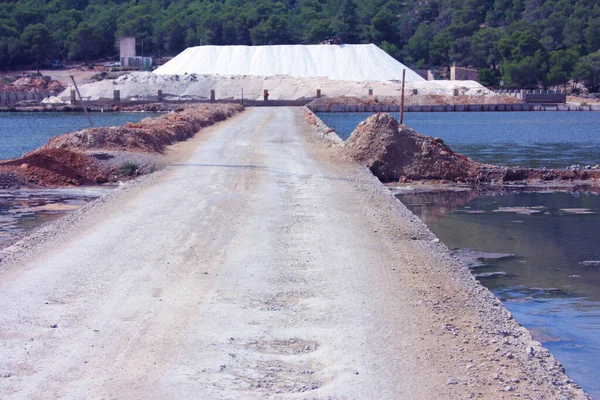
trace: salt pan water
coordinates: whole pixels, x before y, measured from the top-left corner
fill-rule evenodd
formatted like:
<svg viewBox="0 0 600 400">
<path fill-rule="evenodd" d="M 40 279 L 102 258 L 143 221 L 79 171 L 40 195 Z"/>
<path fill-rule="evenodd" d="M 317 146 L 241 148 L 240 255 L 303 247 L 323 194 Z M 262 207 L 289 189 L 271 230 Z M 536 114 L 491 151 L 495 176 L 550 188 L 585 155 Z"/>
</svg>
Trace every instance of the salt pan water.
<svg viewBox="0 0 600 400">
<path fill-rule="evenodd" d="M 587 165 L 595 165 L 600 163 L 600 113 L 594 112 L 440 112 L 436 113 L 405 113 L 404 118 L 407 125 L 424 135 L 442 138 L 454 151 L 464 154 L 476 161 L 490 164 L 531 167 L 563 168 L 574 164 Z M 344 139 L 347 139 L 358 124 L 372 114 L 368 113 L 319 113 L 318 116 Z"/>
<path fill-rule="evenodd" d="M 6 112 L 0 114 L 0 159 L 18 158 L 27 152 L 42 146 L 51 138 L 60 134 L 68 133 L 90 127 L 83 113 L 73 112 Z M 108 112 L 104 113 L 91 113 L 91 117 L 95 126 L 118 126 L 123 125 L 127 122 L 137 122 L 144 118 L 159 115 L 155 113 L 141 113 Z"/>
</svg>

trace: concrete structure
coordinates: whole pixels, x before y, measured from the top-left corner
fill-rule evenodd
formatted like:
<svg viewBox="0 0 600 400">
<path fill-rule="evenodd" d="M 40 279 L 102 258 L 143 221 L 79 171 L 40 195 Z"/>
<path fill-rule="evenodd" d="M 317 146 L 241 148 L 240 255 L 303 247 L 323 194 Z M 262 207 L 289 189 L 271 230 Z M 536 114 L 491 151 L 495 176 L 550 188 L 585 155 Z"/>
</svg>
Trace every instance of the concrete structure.
<svg viewBox="0 0 600 400">
<path fill-rule="evenodd" d="M 120 45 L 120 64 L 122 67 L 129 66 L 129 59 L 136 57 L 136 37 L 122 37 L 119 39 Z"/>
<path fill-rule="evenodd" d="M 455 81 L 469 80 L 476 81 L 478 80 L 478 70 L 453 66 L 452 66 L 450 70 L 450 80 Z"/>
<path fill-rule="evenodd" d="M 41 101 L 45 98 L 55 96 L 60 92 L 55 91 L 41 90 L 30 90 L 32 91 L 10 92 L 0 92 L 0 105 L 13 105 L 16 103 L 23 101 L 34 101 L 38 102 Z"/>
</svg>

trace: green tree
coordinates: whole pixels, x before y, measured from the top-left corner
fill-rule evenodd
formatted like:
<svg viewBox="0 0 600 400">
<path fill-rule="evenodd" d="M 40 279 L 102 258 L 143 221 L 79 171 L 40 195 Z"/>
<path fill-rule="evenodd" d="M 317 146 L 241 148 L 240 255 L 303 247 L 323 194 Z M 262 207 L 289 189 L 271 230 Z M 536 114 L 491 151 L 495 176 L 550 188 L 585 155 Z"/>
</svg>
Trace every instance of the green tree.
<svg viewBox="0 0 600 400">
<path fill-rule="evenodd" d="M 494 87 L 499 86 L 500 81 L 500 77 L 497 72 L 491 69 L 487 68 L 483 68 L 478 71 L 478 82 L 484 86 L 489 87 Z"/>
<path fill-rule="evenodd" d="M 359 43 L 360 39 L 360 35 L 357 31 L 358 25 L 357 7 L 353 0 L 341 0 L 341 3 L 336 14 L 334 16 L 331 23 L 331 30 L 345 43 Z"/>
<path fill-rule="evenodd" d="M 579 54 L 574 50 L 564 51 L 566 50 L 559 50 L 550 53 L 549 64 L 549 69 L 546 78 L 546 83 L 551 86 L 558 85 L 564 85 L 566 89 L 566 83 L 570 80 L 575 66 L 579 60 Z"/>
<path fill-rule="evenodd" d="M 453 39 L 450 33 L 446 30 L 445 30 L 434 36 L 433 40 L 430 45 L 429 50 L 429 58 L 432 63 L 436 65 L 447 65 L 449 61 L 449 56 L 448 54 L 451 48 L 453 43 Z"/>
<path fill-rule="evenodd" d="M 474 66 L 478 68 L 489 68 L 495 69 L 503 57 L 495 45 L 505 36 L 500 28 L 486 28 L 481 30 L 480 30 L 473 35 L 470 46 L 470 56 Z"/>
<path fill-rule="evenodd" d="M 588 26 L 585 32 L 586 48 L 588 52 L 592 53 L 600 50 L 600 18 L 595 19 L 590 19 Z"/>
<path fill-rule="evenodd" d="M 55 57 L 57 50 L 52 39 L 51 33 L 44 24 L 39 23 L 32 25 L 28 25 L 21 36 L 21 41 L 27 44 L 28 47 L 26 53 L 28 61 L 35 63 L 38 74 L 40 65 L 47 64 Z"/>
<path fill-rule="evenodd" d="M 430 44 L 433 39 L 433 33 L 429 23 L 422 23 L 408 42 L 408 44 L 404 47 L 403 51 L 409 62 L 416 63 L 422 60 L 426 64 L 429 60 L 429 56 Z"/>
<path fill-rule="evenodd" d="M 581 59 L 574 68 L 573 77 L 575 80 L 583 82 L 583 83 L 590 92 L 597 92 L 600 88 L 600 51 L 597 52 L 588 54 L 588 55 L 581 58 Z"/>
</svg>

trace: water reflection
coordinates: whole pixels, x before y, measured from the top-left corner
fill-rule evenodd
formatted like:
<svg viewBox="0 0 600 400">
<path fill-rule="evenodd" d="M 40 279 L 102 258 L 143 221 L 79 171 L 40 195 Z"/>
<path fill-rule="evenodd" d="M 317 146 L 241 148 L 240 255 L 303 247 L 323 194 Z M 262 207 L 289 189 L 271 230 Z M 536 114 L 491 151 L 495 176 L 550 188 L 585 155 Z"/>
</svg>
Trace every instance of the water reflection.
<svg viewBox="0 0 600 400">
<path fill-rule="evenodd" d="M 600 362 L 600 197 L 592 194 L 501 192 L 497 194 L 470 192 L 405 193 L 397 196 L 414 213 L 451 249 L 469 249 L 496 254 L 501 253 L 515 256 L 482 258 L 470 267 L 481 282 L 502 299 L 519 322 L 531 329 L 537 339 L 543 342 L 564 365 L 571 377 L 592 395 L 600 397 L 600 370 L 592 367 Z"/>
<path fill-rule="evenodd" d="M 76 210 L 88 202 L 99 197 L 111 189 L 107 187 L 92 187 L 68 189 L 24 190 L 0 190 L 0 249 L 8 246 L 35 228 L 46 222 L 51 221 Z"/>
</svg>

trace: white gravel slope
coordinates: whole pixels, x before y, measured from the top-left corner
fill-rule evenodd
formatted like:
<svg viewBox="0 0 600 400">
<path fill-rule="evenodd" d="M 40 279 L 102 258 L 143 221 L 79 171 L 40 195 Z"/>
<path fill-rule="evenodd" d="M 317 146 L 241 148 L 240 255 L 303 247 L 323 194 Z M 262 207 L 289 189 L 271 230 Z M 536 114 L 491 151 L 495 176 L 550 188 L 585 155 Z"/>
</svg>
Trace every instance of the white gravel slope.
<svg viewBox="0 0 600 400">
<path fill-rule="evenodd" d="M 188 48 L 154 72 L 159 75 L 181 75 L 194 73 L 201 75 L 237 75 L 268 76 L 285 75 L 302 78 L 326 77 L 332 80 L 355 81 L 381 81 L 402 80 L 402 72 L 405 68 L 407 82 L 420 82 L 426 80 L 373 44 L 342 45 L 282 45 L 260 46 L 200 46 Z"/>
<path fill-rule="evenodd" d="M 142 100 L 157 100 L 157 90 L 161 90 L 166 100 L 210 100 L 210 91 L 215 90 L 217 100 L 236 99 L 257 100 L 263 100 L 263 90 L 269 90 L 270 100 L 295 100 L 315 97 L 317 89 L 321 89 L 322 95 L 330 97 L 343 96 L 366 97 L 372 88 L 375 96 L 401 96 L 401 82 L 372 82 L 342 81 L 325 78 L 302 78 L 287 76 L 277 76 L 267 77 L 245 75 L 241 76 L 201 75 L 196 74 L 180 75 L 163 75 L 145 72 L 137 72 L 122 76 L 115 80 L 105 80 L 80 86 L 80 90 L 84 99 L 95 100 L 112 100 L 114 90 L 119 90 L 121 99 Z M 419 94 L 430 94 L 453 95 L 454 89 L 458 89 L 460 94 L 473 95 L 495 95 L 475 81 L 421 81 L 408 83 L 405 91 L 409 93 L 416 88 Z M 65 90 L 58 96 L 64 100 L 69 100 L 69 90 Z"/>
<path fill-rule="evenodd" d="M 261 399 L 437 399 L 522 397 L 552 399 L 586 397 L 566 377 L 553 357 L 518 326 L 496 299 L 473 279 L 466 267 L 447 255 L 447 249 L 363 167 L 336 158 L 336 152 L 318 141 L 298 108 L 256 108 L 205 130 L 186 145 L 196 148 L 189 158 L 150 178 L 150 183 L 121 192 L 65 220 L 74 225 L 57 224 L 2 255 L 0 274 L 0 399 Z"/>
</svg>

